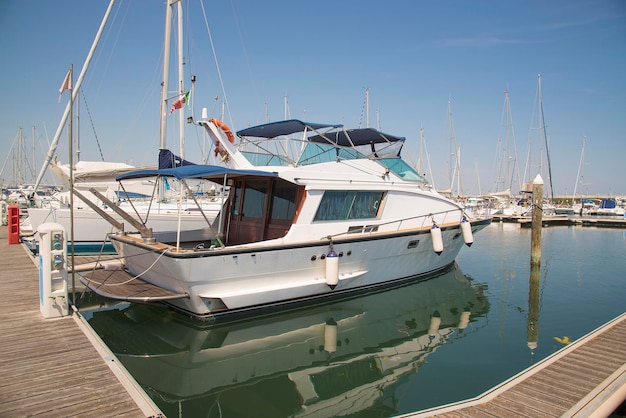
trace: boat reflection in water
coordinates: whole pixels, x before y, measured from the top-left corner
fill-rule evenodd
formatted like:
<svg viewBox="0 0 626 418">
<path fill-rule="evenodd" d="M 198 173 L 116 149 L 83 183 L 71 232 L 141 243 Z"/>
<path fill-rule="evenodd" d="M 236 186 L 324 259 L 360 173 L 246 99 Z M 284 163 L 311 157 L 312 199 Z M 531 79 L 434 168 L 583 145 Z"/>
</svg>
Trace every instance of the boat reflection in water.
<svg viewBox="0 0 626 418">
<path fill-rule="evenodd" d="M 209 325 L 157 306 L 131 304 L 92 313 L 90 324 L 167 416 L 273 416 L 342 416 L 376 411 L 386 416 L 395 413 L 395 393 L 404 376 L 414 375 L 431 353 L 450 339 L 479 328 L 471 324 L 489 311 L 489 304 L 485 296 L 486 284 L 475 284 L 454 265 L 451 269 L 428 280 L 376 293 L 281 314 Z"/>
</svg>

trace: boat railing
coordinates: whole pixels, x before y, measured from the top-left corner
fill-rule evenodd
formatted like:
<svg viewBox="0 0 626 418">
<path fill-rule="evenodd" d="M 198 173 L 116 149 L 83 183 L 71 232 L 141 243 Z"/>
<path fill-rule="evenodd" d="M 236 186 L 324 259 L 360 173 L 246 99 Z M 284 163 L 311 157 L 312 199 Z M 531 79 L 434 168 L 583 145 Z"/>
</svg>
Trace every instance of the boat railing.
<svg viewBox="0 0 626 418">
<path fill-rule="evenodd" d="M 457 208 L 426 214 L 399 219 L 395 219 L 391 221 L 380 223 L 364 225 L 361 231 L 356 228 L 350 228 L 346 231 L 339 233 L 325 236 L 319 239 L 332 241 L 335 238 L 360 232 L 371 234 L 378 231 L 380 226 L 385 226 L 392 225 L 397 223 L 396 232 L 400 230 L 405 222 L 412 221 L 419 219 L 423 219 L 420 228 L 437 226 L 440 224 L 445 224 L 447 215 L 454 213 L 460 214 L 459 224 L 463 219 L 467 219 L 467 214 L 462 209 Z M 435 221 L 435 216 L 439 216 L 444 215 L 442 220 L 439 223 Z M 430 225 L 428 222 L 430 219 Z"/>
</svg>

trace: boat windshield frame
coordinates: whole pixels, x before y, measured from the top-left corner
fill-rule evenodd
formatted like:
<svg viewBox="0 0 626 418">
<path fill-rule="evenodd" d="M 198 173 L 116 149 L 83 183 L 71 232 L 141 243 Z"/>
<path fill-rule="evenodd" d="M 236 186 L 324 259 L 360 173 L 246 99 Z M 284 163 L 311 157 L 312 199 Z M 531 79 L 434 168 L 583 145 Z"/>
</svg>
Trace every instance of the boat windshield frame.
<svg viewBox="0 0 626 418">
<path fill-rule="evenodd" d="M 265 166 L 303 166 L 328 162 L 362 159 L 375 160 L 402 179 L 409 181 L 427 182 L 425 178 L 403 160 L 399 158 L 406 138 L 387 134 L 371 128 L 345 129 L 343 125 L 311 123 L 298 120 L 287 120 L 257 126 L 238 131 L 237 134 L 240 139 L 239 150 L 251 164 L 258 167 Z"/>
</svg>

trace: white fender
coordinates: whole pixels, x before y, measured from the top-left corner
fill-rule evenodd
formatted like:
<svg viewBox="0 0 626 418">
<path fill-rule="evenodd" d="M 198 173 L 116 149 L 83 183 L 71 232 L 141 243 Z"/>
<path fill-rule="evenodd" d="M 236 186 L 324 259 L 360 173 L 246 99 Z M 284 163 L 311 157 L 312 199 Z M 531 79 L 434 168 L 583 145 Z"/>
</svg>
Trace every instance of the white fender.
<svg viewBox="0 0 626 418">
<path fill-rule="evenodd" d="M 464 217 L 461 222 L 460 226 L 462 231 L 463 237 L 465 243 L 469 248 L 473 243 L 473 236 L 470 222 Z"/>
<path fill-rule="evenodd" d="M 338 255 L 334 252 L 332 248 L 331 249 L 326 256 L 326 282 L 329 287 L 333 289 L 337 286 L 338 282 L 338 264 L 339 260 Z"/>
<path fill-rule="evenodd" d="M 432 240 L 433 249 L 436 254 L 440 256 L 443 251 L 444 247 L 443 248 L 443 243 L 441 229 L 435 224 L 433 224 L 433 226 L 430 231 Z"/>
</svg>

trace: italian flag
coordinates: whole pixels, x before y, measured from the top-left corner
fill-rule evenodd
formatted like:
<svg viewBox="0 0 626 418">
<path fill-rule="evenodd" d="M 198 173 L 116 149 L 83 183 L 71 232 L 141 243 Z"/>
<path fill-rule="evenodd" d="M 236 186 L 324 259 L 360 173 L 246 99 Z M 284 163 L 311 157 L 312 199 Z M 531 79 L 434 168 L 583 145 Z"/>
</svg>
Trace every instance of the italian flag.
<svg viewBox="0 0 626 418">
<path fill-rule="evenodd" d="M 173 103 L 171 109 L 170 114 L 174 112 L 174 110 L 179 109 L 181 109 L 184 105 L 188 104 L 189 100 L 190 91 L 186 93 L 174 102 Z"/>
</svg>

